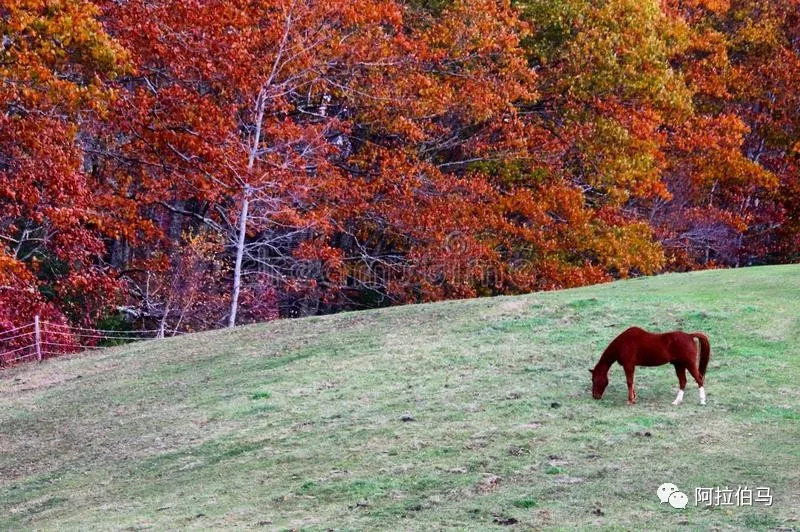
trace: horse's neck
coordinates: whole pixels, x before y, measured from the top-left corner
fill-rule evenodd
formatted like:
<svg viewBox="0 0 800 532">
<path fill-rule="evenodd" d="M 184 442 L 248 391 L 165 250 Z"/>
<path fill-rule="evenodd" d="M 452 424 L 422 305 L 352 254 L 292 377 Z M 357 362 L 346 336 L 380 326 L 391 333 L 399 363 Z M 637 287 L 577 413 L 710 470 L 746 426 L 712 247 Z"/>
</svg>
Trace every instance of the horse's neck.
<svg viewBox="0 0 800 532">
<path fill-rule="evenodd" d="M 603 353 L 603 354 L 593 370 L 598 371 L 605 373 L 607 373 L 611 366 L 616 361 L 616 357 L 608 351 Z"/>
</svg>

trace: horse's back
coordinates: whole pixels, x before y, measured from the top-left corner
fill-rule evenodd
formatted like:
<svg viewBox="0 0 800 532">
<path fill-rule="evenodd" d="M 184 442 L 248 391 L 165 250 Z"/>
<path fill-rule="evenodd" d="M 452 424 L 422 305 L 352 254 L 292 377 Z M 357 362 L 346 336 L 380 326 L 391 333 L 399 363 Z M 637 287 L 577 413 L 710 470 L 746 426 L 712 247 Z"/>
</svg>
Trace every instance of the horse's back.
<svg viewBox="0 0 800 532">
<path fill-rule="evenodd" d="M 621 355 L 621 359 L 635 360 L 634 364 L 644 366 L 656 366 L 681 361 L 690 356 L 695 356 L 696 351 L 692 336 L 682 331 L 674 331 L 662 333 L 653 333 L 638 327 L 630 327 L 618 336 L 612 343 Z"/>
</svg>

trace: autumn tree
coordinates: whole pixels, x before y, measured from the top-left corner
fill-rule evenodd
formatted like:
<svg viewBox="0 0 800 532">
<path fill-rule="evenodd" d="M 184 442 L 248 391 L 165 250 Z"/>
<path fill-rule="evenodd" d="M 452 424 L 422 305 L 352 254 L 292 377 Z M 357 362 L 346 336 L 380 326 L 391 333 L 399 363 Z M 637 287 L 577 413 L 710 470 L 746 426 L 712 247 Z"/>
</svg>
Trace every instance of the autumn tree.
<svg viewBox="0 0 800 532">
<path fill-rule="evenodd" d="M 470 0 L 238 0 L 45 2 L 16 0 L 2 4 L 0 183 L 0 296 L 2 325 L 25 322 L 34 311 L 87 324 L 114 310 L 146 328 L 195 330 L 271 318 L 387 304 L 560 288 L 658 271 L 788 260 L 800 250 L 798 70 L 798 1 Z"/>
<path fill-rule="evenodd" d="M 528 119 L 528 111 L 538 100 L 536 75 L 527 63 L 522 44 L 530 29 L 510 6 L 495 2 L 452 2 L 418 32 L 418 62 L 399 70 L 387 88 L 380 107 L 363 102 L 368 142 L 354 156 L 367 183 L 364 212 L 357 215 L 371 223 L 350 222 L 346 234 L 363 259 L 359 278 L 376 279 L 375 271 L 392 271 L 383 292 L 400 301 L 462 297 L 578 285 L 608 278 L 605 267 L 614 262 L 627 272 L 629 264 L 618 260 L 629 253 L 605 244 L 583 203 L 583 196 L 561 173 L 554 154 L 561 150 L 558 138 L 545 127 Z M 658 259 L 658 251 L 633 258 L 649 270 L 648 260 Z M 406 176 L 400 184 L 397 175 Z"/>
<path fill-rule="evenodd" d="M 612 116 L 626 127 L 653 128 L 645 116 L 633 125 L 625 109 L 602 103 L 586 116 L 573 101 L 562 108 L 576 124 L 567 141 L 552 121 L 541 117 L 543 98 L 524 46 L 532 31 L 511 5 L 492 1 L 448 3 L 432 11 L 385 1 L 340 2 L 293 1 L 250 2 L 221 1 L 200 3 L 133 2 L 107 4 L 108 22 L 113 34 L 131 51 L 136 72 L 119 83 L 124 95 L 117 110 L 122 130 L 108 136 L 115 182 L 131 181 L 141 204 L 158 207 L 223 236 L 232 264 L 231 305 L 225 321 L 234 324 L 243 278 L 269 279 L 287 299 L 307 301 L 300 313 L 346 304 L 414 301 L 571 286 L 607 279 L 610 273 L 653 272 L 662 259 L 645 223 L 622 216 L 619 209 L 629 196 L 661 193 L 656 172 L 645 165 L 620 172 L 646 142 L 613 148 L 613 138 L 598 140 L 598 131 L 617 136 Z M 573 146 L 585 151 L 583 170 L 575 171 Z M 578 44 L 572 54 L 591 47 L 591 42 Z M 603 13 L 609 24 L 616 12 Z M 589 88 L 580 97 L 591 101 Z"/>
<path fill-rule="evenodd" d="M 675 144 L 682 163 L 673 174 L 679 189 L 675 203 L 667 206 L 656 221 L 675 228 L 670 245 L 678 242 L 705 255 L 710 254 L 723 264 L 740 265 L 790 259 L 798 253 L 798 171 L 795 147 L 800 134 L 800 115 L 797 97 L 800 80 L 800 18 L 797 0 L 788 2 L 765 0 L 754 2 L 668 2 L 666 10 L 687 24 L 687 46 L 675 60 L 692 92 L 697 118 L 682 131 L 682 137 Z"/>
<path fill-rule="evenodd" d="M 606 212 L 611 208 L 635 227 L 645 224 L 668 253 L 668 268 L 690 268 L 702 264 L 740 264 L 746 235 L 762 233 L 767 219 L 774 215 L 774 208 L 762 203 L 775 191 L 776 178 L 748 146 L 751 129 L 735 107 L 719 104 L 732 96 L 731 86 L 744 71 L 734 74 L 729 61 L 730 36 L 710 19 L 728 11 L 727 2 L 692 2 L 670 3 L 617 0 L 606 2 L 578 1 L 565 3 L 539 0 L 522 4 L 538 29 L 527 43 L 531 59 L 540 66 L 546 97 L 534 108 L 534 115 L 558 133 L 568 147 L 564 168 L 584 190 L 589 204 Z"/>
<path fill-rule="evenodd" d="M 269 275 L 286 289 L 307 290 L 308 281 L 295 271 L 299 252 L 309 254 L 309 242 L 319 243 L 316 253 L 337 253 L 323 242 L 331 230 L 329 206 L 349 191 L 340 162 L 348 155 L 349 99 L 357 91 L 364 72 L 378 67 L 385 58 L 406 46 L 399 30 L 400 10 L 390 2 L 321 2 L 302 0 L 263 2 L 225 1 L 176 4 L 169 2 L 129 2 L 121 7 L 109 3 L 114 34 L 133 51 L 137 73 L 123 83 L 128 93 L 119 112 L 127 127 L 123 143 L 115 147 L 121 158 L 134 163 L 121 170 L 135 175 L 143 191 L 142 200 L 195 220 L 223 237 L 233 257 L 229 326 L 235 323 L 243 277 Z"/>
<path fill-rule="evenodd" d="M 0 206 L 0 327 L 30 322 L 36 312 L 56 321 L 68 318 L 74 322 L 91 323 L 104 313 L 115 293 L 114 279 L 102 261 L 105 252 L 104 237 L 124 231 L 125 220 L 108 213 L 116 200 L 105 196 L 107 188 L 95 178 L 91 162 L 84 149 L 90 141 L 89 124 L 103 116 L 113 95 L 102 82 L 124 69 L 125 53 L 107 35 L 98 21 L 96 8 L 89 1 L 49 2 L 38 0 L 7 0 L 0 7 Z"/>
</svg>

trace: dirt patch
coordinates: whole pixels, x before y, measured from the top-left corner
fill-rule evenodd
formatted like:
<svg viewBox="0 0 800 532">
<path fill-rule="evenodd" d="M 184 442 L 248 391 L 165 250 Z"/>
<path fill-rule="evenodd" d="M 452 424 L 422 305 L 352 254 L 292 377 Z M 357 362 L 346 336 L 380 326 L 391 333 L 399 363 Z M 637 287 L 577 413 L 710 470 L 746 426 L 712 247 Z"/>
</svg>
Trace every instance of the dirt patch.
<svg viewBox="0 0 800 532">
<path fill-rule="evenodd" d="M 562 485 L 571 485 L 583 483 L 585 479 L 581 477 L 577 477 L 566 475 L 559 475 L 554 478 L 556 483 Z"/>
</svg>

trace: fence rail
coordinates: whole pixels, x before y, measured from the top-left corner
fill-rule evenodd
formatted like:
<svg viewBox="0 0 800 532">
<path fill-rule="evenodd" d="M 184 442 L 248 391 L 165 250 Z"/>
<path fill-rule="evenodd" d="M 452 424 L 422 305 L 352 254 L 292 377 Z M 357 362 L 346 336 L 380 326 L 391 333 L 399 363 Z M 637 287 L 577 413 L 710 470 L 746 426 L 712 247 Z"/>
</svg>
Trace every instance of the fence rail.
<svg viewBox="0 0 800 532">
<path fill-rule="evenodd" d="M 165 337 L 164 331 L 159 329 L 137 330 L 131 331 L 85 328 L 45 321 L 36 316 L 32 323 L 6 329 L 0 330 L 0 367 L 35 360 L 40 362 L 45 358 L 88 351 L 128 342 L 146 340 Z M 181 334 L 174 331 L 171 336 Z"/>
</svg>

